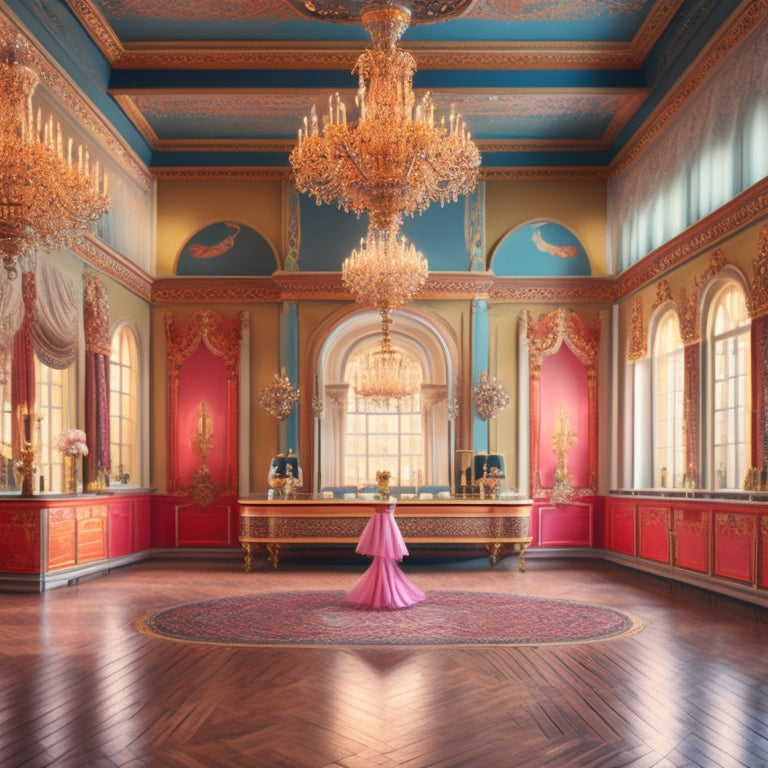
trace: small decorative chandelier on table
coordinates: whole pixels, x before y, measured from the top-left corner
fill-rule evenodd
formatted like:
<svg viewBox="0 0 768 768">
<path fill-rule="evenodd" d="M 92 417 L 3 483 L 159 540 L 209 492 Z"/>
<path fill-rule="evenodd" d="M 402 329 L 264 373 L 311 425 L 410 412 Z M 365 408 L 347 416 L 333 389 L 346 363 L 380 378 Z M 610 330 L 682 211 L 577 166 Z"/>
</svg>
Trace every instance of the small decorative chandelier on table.
<svg viewBox="0 0 768 768">
<path fill-rule="evenodd" d="M 34 113 L 31 99 L 40 77 L 24 62 L 32 56 L 29 46 L 20 36 L 14 42 L 0 39 L 0 253 L 8 280 L 18 276 L 20 259 L 40 248 L 47 250 L 77 243 L 96 220 L 110 209 L 107 175 L 98 162 L 91 162 L 89 152 L 81 144 L 75 148 L 71 138 L 65 142 L 60 124 L 51 117 L 43 121 L 41 112 Z"/>
</svg>

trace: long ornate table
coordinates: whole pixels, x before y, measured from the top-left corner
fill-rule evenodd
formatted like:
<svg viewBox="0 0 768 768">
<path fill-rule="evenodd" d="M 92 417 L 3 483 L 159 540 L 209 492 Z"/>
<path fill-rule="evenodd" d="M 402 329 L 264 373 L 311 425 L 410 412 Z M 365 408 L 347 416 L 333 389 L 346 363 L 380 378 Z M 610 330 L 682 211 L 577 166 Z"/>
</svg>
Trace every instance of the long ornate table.
<svg viewBox="0 0 768 768">
<path fill-rule="evenodd" d="M 398 500 L 394 516 L 408 545 L 479 545 L 485 548 L 493 565 L 509 553 L 518 553 L 519 570 L 525 571 L 525 551 L 533 539 L 529 534 L 530 500 L 471 500 L 459 499 L 417 500 Z M 304 499 L 298 500 L 273 500 L 244 498 L 239 500 L 240 516 L 240 542 L 245 550 L 244 566 L 246 571 L 252 570 L 254 556 L 265 545 L 268 561 L 277 569 L 282 545 L 356 545 L 364 527 L 377 505 L 390 502 L 357 499 L 353 500 Z"/>
</svg>

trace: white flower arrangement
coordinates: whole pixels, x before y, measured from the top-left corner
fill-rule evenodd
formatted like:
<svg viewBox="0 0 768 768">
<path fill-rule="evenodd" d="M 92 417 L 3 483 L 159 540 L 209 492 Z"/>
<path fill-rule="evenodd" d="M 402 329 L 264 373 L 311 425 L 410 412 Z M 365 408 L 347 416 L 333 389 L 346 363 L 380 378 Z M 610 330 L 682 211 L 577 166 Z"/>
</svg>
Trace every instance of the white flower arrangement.
<svg viewBox="0 0 768 768">
<path fill-rule="evenodd" d="M 57 449 L 63 454 L 73 456 L 84 456 L 88 455 L 88 449 L 86 441 L 86 435 L 84 431 L 77 429 L 72 429 L 60 433 L 57 440 Z"/>
</svg>

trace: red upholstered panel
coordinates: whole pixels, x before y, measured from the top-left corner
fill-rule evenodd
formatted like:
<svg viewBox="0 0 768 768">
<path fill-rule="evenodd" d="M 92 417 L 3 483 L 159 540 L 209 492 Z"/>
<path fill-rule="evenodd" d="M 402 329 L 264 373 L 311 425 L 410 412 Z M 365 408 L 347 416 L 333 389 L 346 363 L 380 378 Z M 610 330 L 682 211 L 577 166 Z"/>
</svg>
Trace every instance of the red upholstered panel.
<svg viewBox="0 0 768 768">
<path fill-rule="evenodd" d="M 539 537 L 538 546 L 547 547 L 569 546 L 578 547 L 588 547 L 592 545 L 592 507 L 588 504 L 567 504 L 554 507 L 539 507 Z"/>
<path fill-rule="evenodd" d="M 711 516 L 709 511 L 697 509 L 675 509 L 673 513 L 673 522 L 675 538 L 674 566 L 709 573 L 710 531 L 710 520 Z"/>
<path fill-rule="evenodd" d="M 633 504 L 615 502 L 607 504 L 606 513 L 606 548 L 612 551 L 635 556 L 635 509 Z"/>
<path fill-rule="evenodd" d="M 132 552 L 132 523 L 131 504 L 128 502 L 123 502 L 119 504 L 111 506 L 109 512 L 109 525 L 108 529 L 109 553 L 109 557 L 117 557 Z"/>
<path fill-rule="evenodd" d="M 752 583 L 755 577 L 756 533 L 756 515 L 719 512 L 715 514 L 714 537 L 714 571 L 716 575 Z"/>
<path fill-rule="evenodd" d="M 670 529 L 670 509 L 666 507 L 638 505 L 639 556 L 643 558 L 666 563 L 670 561 L 669 535 Z"/>
</svg>

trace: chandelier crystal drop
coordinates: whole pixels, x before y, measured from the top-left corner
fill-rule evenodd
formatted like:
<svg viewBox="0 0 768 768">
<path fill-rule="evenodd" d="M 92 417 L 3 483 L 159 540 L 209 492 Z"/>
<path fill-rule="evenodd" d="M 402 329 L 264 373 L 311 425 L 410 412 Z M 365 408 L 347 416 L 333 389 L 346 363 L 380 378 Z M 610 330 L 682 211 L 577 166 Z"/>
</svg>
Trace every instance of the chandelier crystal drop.
<svg viewBox="0 0 768 768">
<path fill-rule="evenodd" d="M 32 96 L 39 81 L 38 75 L 22 61 L 30 53 L 26 43 L 19 37 L 13 44 L 0 40 L 0 255 L 9 280 L 17 276 L 21 258 L 39 248 L 46 250 L 72 245 L 81 239 L 92 223 L 109 210 L 110 204 L 107 175 L 98 162 L 92 162 L 88 150 L 81 145 L 75 146 L 72 139 L 65 140 L 60 124 L 49 117 L 44 121 L 40 110 L 35 114 L 32 104 Z"/>
<path fill-rule="evenodd" d="M 396 45 L 410 24 L 411 11 L 399 5 L 385 4 L 367 9 L 362 13 L 362 22 L 371 37 L 372 47 L 361 54 L 352 72 L 358 74 L 359 84 L 356 96 L 357 120 L 348 120 L 347 106 L 337 93 L 329 97 L 327 114 L 319 118 L 315 106 L 298 131 L 298 144 L 289 156 L 298 190 L 313 197 L 318 204 L 335 202 L 341 209 L 359 214 L 368 212 L 373 229 L 386 230 L 399 227 L 403 217 L 423 213 L 434 200 L 443 205 L 471 192 L 476 186 L 481 156 L 462 117 L 452 105 L 448 118 L 435 119 L 435 107 L 431 94 L 427 92 L 417 104 L 411 84 L 416 68 L 415 59 Z"/>
</svg>

